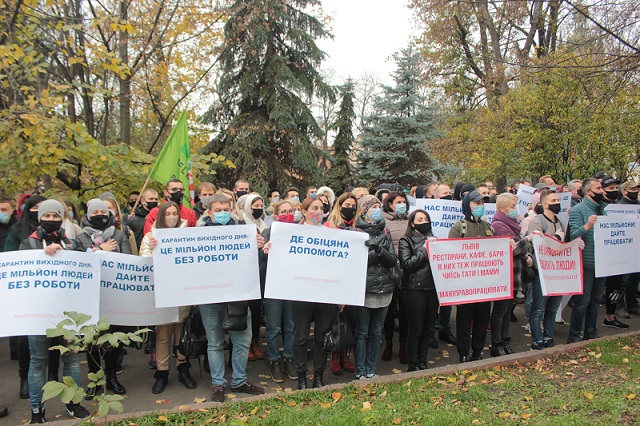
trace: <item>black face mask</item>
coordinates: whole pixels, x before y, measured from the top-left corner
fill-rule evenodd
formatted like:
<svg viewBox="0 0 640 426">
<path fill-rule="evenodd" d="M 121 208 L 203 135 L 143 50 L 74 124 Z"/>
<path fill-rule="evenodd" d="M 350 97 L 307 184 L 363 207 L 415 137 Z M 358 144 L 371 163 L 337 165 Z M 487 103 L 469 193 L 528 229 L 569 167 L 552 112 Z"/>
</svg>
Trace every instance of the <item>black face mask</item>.
<svg viewBox="0 0 640 426">
<path fill-rule="evenodd" d="M 618 196 L 618 191 L 605 191 L 605 192 L 607 199 L 612 200 L 612 201 L 617 200 Z"/>
<path fill-rule="evenodd" d="M 577 195 L 581 198 L 583 198 L 585 195 L 582 188 L 581 187 L 578 191 L 577 189 Z"/>
<path fill-rule="evenodd" d="M 557 204 L 549 204 L 548 208 L 549 208 L 550 211 L 557 215 L 558 214 L 559 214 L 561 210 L 561 206 L 560 203 L 555 203 Z"/>
<path fill-rule="evenodd" d="M 340 211 L 341 215 L 344 220 L 348 221 L 352 220 L 355 216 L 356 212 L 356 208 L 352 208 L 350 207 L 348 208 L 344 207 L 340 209 Z"/>
<path fill-rule="evenodd" d="M 39 223 L 38 222 L 38 211 L 28 211 L 29 221 L 35 224 Z"/>
<path fill-rule="evenodd" d="M 183 192 L 179 191 L 170 194 L 170 201 L 174 202 L 179 205 L 181 205 L 183 200 L 184 194 Z"/>
<path fill-rule="evenodd" d="M 600 193 L 596 193 L 594 192 L 592 196 L 593 201 L 597 203 L 600 203 L 602 200 L 604 196 L 604 194 Z"/>
<path fill-rule="evenodd" d="M 236 197 L 239 198 L 244 195 L 248 194 L 248 191 L 237 191 L 236 193 Z"/>
<path fill-rule="evenodd" d="M 448 195 L 443 197 L 439 198 L 441 199 L 446 200 L 453 200 L 453 196 L 452 195 Z"/>
<path fill-rule="evenodd" d="M 62 220 L 40 220 L 40 225 L 44 231 L 48 234 L 51 234 L 59 230 L 62 226 Z"/>
<path fill-rule="evenodd" d="M 100 230 L 104 230 L 108 227 L 109 223 L 109 216 L 107 215 L 96 215 L 89 218 L 89 222 L 93 228 Z"/>
<path fill-rule="evenodd" d="M 263 214 L 264 210 L 262 209 L 252 209 L 252 215 L 254 218 L 255 219 L 259 219 Z"/>
<path fill-rule="evenodd" d="M 327 203 L 323 203 L 323 212 L 326 213 L 324 214 L 329 213 L 330 207 L 331 206 Z M 637 199 L 637 196 L 636 197 Z"/>
<path fill-rule="evenodd" d="M 628 191 L 627 194 L 627 198 L 628 198 L 633 201 L 637 201 L 638 199 L 638 192 L 634 192 Z"/>
<path fill-rule="evenodd" d="M 431 231 L 431 224 L 430 222 L 428 223 L 414 224 L 414 228 L 423 235 L 427 236 L 426 235 Z"/>
<path fill-rule="evenodd" d="M 158 202 L 156 201 L 152 201 L 154 202 L 147 202 L 146 205 L 146 209 L 149 210 L 149 211 L 158 206 Z"/>
<path fill-rule="evenodd" d="M 137 201 L 129 201 L 128 204 L 131 208 L 133 208 L 136 202 Z"/>
</svg>

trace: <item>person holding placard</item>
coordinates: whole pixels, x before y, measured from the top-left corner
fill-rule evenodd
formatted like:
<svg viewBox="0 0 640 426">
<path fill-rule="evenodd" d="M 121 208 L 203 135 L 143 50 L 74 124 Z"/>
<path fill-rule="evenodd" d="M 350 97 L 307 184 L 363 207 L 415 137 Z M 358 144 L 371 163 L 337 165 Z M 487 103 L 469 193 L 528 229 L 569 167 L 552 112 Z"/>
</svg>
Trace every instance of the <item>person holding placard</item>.
<svg viewBox="0 0 640 426">
<path fill-rule="evenodd" d="M 84 232 L 74 240 L 76 250 L 85 252 L 90 250 L 95 251 L 101 250 L 117 252 L 125 254 L 132 254 L 128 238 L 122 230 L 116 228 L 116 217 L 110 212 L 108 204 L 103 200 L 96 198 L 87 202 L 87 215 L 83 218 L 82 223 Z M 116 374 L 117 370 L 118 358 L 123 356 L 124 347 L 110 348 L 104 351 L 104 359 L 106 382 L 107 389 L 117 394 L 122 395 L 126 393 L 124 386 L 119 381 Z M 90 373 L 95 373 L 101 369 L 101 360 L 99 348 L 95 346 L 86 354 Z M 92 398 L 100 391 L 97 386 L 87 391 L 87 400 Z M 109 332 L 123 331 L 128 332 L 130 328 L 119 326 L 111 326 Z"/>
<path fill-rule="evenodd" d="M 74 244 L 64 237 L 63 221 L 65 208 L 60 202 L 54 200 L 47 200 L 39 203 L 38 212 L 38 221 L 39 225 L 31 235 L 20 243 L 19 250 L 42 250 L 53 257 L 58 250 L 74 249 Z M 30 354 L 31 354 L 28 377 L 29 389 L 29 397 L 32 415 L 30 423 L 34 424 L 46 422 L 45 411 L 42 401 L 44 392 L 42 388 L 47 382 L 46 370 L 49 364 L 51 341 L 45 334 L 36 336 L 28 336 Z M 80 387 L 80 356 L 78 352 L 68 351 L 61 356 L 64 364 L 63 371 L 63 377 L 72 377 L 76 384 Z M 85 418 L 90 416 L 89 412 L 79 404 L 73 402 L 66 404 L 66 410 L 69 415 L 76 418 Z"/>
<path fill-rule="evenodd" d="M 163 393 L 168 383 L 169 369 L 169 362 L 173 348 L 176 348 L 175 355 L 179 381 L 188 389 L 195 389 L 198 385 L 189 373 L 190 364 L 183 354 L 176 350 L 180 339 L 183 324 L 190 311 L 190 306 L 180 306 L 179 311 L 179 319 L 177 323 L 163 324 L 155 327 L 156 340 L 155 349 L 157 367 L 154 374 L 155 382 L 152 387 L 152 394 L 158 394 Z M 151 231 L 145 235 L 141 243 L 140 255 L 146 257 L 152 257 L 157 241 L 153 236 L 153 229 L 172 228 L 186 228 L 188 224 L 187 220 L 181 218 L 179 212 L 179 206 L 171 201 L 163 203 L 159 208 L 157 217 Z"/>
<path fill-rule="evenodd" d="M 490 318 L 491 302 L 477 302 L 457 305 L 456 323 L 457 339 L 457 347 L 460 363 L 483 359 L 482 353 L 485 343 L 485 337 Z M 483 196 L 478 192 L 474 190 L 466 194 L 462 201 L 462 209 L 465 217 L 451 227 L 448 238 L 475 238 L 492 237 L 494 233 L 493 229 L 489 223 L 482 219 L 484 215 L 484 205 Z M 473 351 L 469 359 L 469 349 Z"/>
<path fill-rule="evenodd" d="M 640 305 L 636 297 L 636 293 L 640 282 L 640 273 L 624 274 L 622 286 L 620 290 L 621 294 L 618 300 L 616 315 L 625 318 L 630 318 L 631 314 L 640 315 Z M 621 184 L 619 189 L 622 196 L 618 204 L 633 205 L 637 205 L 640 185 L 632 180 Z"/>
<path fill-rule="evenodd" d="M 224 402 L 225 396 L 224 391 L 225 381 L 224 348 L 225 331 L 223 325 L 227 304 L 223 303 L 211 303 L 198 306 L 200 311 L 208 342 L 208 357 L 213 387 L 212 402 Z M 245 315 L 238 318 L 237 324 L 247 324 L 243 330 L 228 330 L 229 336 L 233 349 L 230 356 L 233 369 L 231 391 L 258 395 L 264 393 L 264 389 L 247 381 L 246 369 L 248 361 L 249 348 L 251 343 L 252 333 L 248 325 L 251 321 L 248 303 L 243 306 Z M 205 201 L 207 210 L 198 222 L 198 226 L 223 226 L 243 224 L 232 219 L 232 204 L 227 195 L 217 194 Z M 258 235 L 258 249 L 261 249 L 264 243 L 262 236 Z M 231 302 L 240 307 L 243 303 Z"/>
<path fill-rule="evenodd" d="M 382 355 L 382 360 L 387 361 L 392 358 L 393 350 L 393 343 L 395 324 L 395 318 L 399 318 L 399 356 L 401 364 L 408 364 L 408 355 L 406 345 L 408 326 L 401 289 L 395 289 L 390 307 L 387 311 L 384 328 L 385 346 Z M 395 252 L 398 253 L 399 240 L 405 235 L 408 223 L 408 214 L 409 204 L 407 199 L 403 193 L 396 191 L 392 191 L 385 199 L 383 203 L 383 216 L 385 220 L 385 227 L 390 234 L 394 247 Z"/>
<path fill-rule="evenodd" d="M 399 240 L 399 260 L 404 273 L 402 284 L 404 306 L 408 321 L 407 346 L 409 365 L 407 371 L 427 370 L 427 357 L 429 345 L 431 341 L 438 307 L 438 300 L 425 243 L 429 239 L 435 240 L 431 228 L 431 220 L 426 210 L 415 210 L 410 214 L 405 235 Z"/>
<path fill-rule="evenodd" d="M 584 195 L 583 202 L 572 208 L 570 212 L 568 229 L 570 241 L 581 237 L 585 244 L 582 254 L 583 264 L 583 294 L 573 296 L 573 305 L 570 322 L 570 329 L 567 343 L 571 343 L 597 338 L 597 324 L 598 308 L 604 294 L 605 278 L 596 278 L 595 273 L 594 244 L 594 226 L 597 220 L 597 216 L 605 213 L 604 209 L 607 205 L 603 201 L 604 193 L 600 179 L 590 178 L 584 181 L 582 189 Z"/>
<path fill-rule="evenodd" d="M 270 364 L 270 374 L 273 381 L 280 384 L 285 381 L 285 373 L 291 380 L 298 380 L 298 374 L 293 364 L 293 354 L 294 324 L 291 301 L 265 298 L 264 305 L 266 321 L 267 354 Z M 293 223 L 293 208 L 290 200 L 283 200 L 276 203 L 273 207 L 273 219 L 283 223 Z M 271 227 L 261 232 L 266 244 L 263 248 L 264 255 L 260 260 L 260 275 L 262 289 L 265 285 L 269 248 L 271 247 L 270 236 Z M 280 356 L 279 339 L 282 334 L 283 361 Z M 321 195 L 316 198 L 321 201 L 320 197 L 325 195 Z"/>
<path fill-rule="evenodd" d="M 313 367 L 314 373 L 312 387 L 317 388 L 324 386 L 323 375 L 327 362 L 327 354 L 323 348 L 323 332 L 331 327 L 333 321 L 338 311 L 337 305 L 333 304 L 297 301 L 291 302 L 294 325 L 293 360 L 298 379 L 297 389 L 307 389 L 307 349 L 311 323 L 315 320 L 313 351 Z M 300 205 L 303 218 L 302 226 L 321 226 L 324 214 L 322 202 L 315 198 L 307 197 Z M 357 208 L 357 201 L 348 193 L 339 197 L 334 209 L 339 208 L 346 199 L 352 200 Z"/>
<path fill-rule="evenodd" d="M 512 254 L 513 258 L 513 283 L 514 289 L 523 288 L 524 275 L 527 275 L 527 271 L 533 264 L 531 237 L 520 238 L 520 225 L 517 219 L 518 214 L 517 205 L 518 200 L 516 195 L 504 193 L 498 196 L 496 202 L 496 211 L 492 225 L 495 236 L 508 236 L 516 243 Z M 510 317 L 514 304 L 514 299 L 493 301 L 493 307 L 490 320 L 492 345 L 489 350 L 493 357 L 512 353 L 510 332 Z"/>
<path fill-rule="evenodd" d="M 361 212 L 356 222 L 356 227 L 369 235 L 369 240 L 365 243 L 368 248 L 368 255 L 366 289 L 364 306 L 354 306 L 350 308 L 355 322 L 354 336 L 355 340 L 354 350 L 355 372 L 357 379 L 376 377 L 376 369 L 384 323 L 388 307 L 391 301 L 396 285 L 392 275 L 391 269 L 398 266 L 397 256 L 390 235 L 386 229 L 380 201 L 372 195 L 365 195 L 357 201 Z"/>
<path fill-rule="evenodd" d="M 343 193 L 338 199 L 327 220 L 323 225 L 330 228 L 348 230 L 358 230 L 355 226 L 356 218 L 361 214 L 358 205 L 358 200 L 370 194 L 362 192 L 367 188 L 355 188 L 360 190 L 360 197 L 354 192 Z M 331 358 L 330 369 L 333 374 L 339 374 L 345 371 L 351 373 L 355 372 L 355 365 L 349 360 L 349 350 L 344 350 L 340 352 L 333 352 Z"/>
</svg>

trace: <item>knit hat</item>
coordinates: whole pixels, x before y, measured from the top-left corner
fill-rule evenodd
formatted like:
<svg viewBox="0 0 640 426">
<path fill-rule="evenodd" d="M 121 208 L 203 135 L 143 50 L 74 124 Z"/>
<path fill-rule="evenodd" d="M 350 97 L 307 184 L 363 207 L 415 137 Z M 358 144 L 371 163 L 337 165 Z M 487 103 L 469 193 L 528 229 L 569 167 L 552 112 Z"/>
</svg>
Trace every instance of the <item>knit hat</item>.
<svg viewBox="0 0 640 426">
<path fill-rule="evenodd" d="M 38 222 L 45 213 L 51 212 L 55 213 L 59 215 L 61 219 L 64 219 L 64 215 L 65 207 L 57 200 L 50 199 L 44 201 L 39 205 L 38 210 Z"/>
<path fill-rule="evenodd" d="M 98 198 L 101 200 L 103 200 L 107 198 L 110 198 L 114 200 L 115 202 L 116 198 L 115 195 L 110 192 L 105 192 L 101 194 L 100 194 Z"/>
<path fill-rule="evenodd" d="M 92 213 L 97 210 L 103 210 L 108 211 L 109 209 L 107 203 L 102 200 L 98 198 L 94 198 L 94 199 L 89 200 L 87 204 L 87 217 L 91 217 Z"/>
<path fill-rule="evenodd" d="M 365 215 L 370 208 L 376 204 L 381 204 L 380 200 L 374 196 L 372 195 L 365 195 L 358 200 L 358 205 L 360 209 L 362 215 Z"/>
</svg>

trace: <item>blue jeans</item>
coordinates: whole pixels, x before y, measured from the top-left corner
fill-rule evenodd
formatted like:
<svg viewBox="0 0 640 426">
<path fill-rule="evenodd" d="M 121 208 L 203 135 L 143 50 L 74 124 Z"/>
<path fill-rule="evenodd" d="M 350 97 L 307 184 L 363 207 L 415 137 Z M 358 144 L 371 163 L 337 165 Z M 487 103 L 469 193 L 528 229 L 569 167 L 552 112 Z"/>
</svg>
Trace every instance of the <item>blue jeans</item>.
<svg viewBox="0 0 640 426">
<path fill-rule="evenodd" d="M 28 378 L 30 404 L 32 408 L 39 408 L 42 402 L 43 392 L 42 388 L 47 383 L 47 375 L 46 370 L 49 363 L 49 348 L 51 345 L 51 339 L 41 335 L 28 336 L 30 355 L 30 360 Z M 76 384 L 80 387 L 80 355 L 76 352 L 67 352 L 61 356 L 63 363 L 63 377 L 71 376 Z"/>
<path fill-rule="evenodd" d="M 537 276 L 531 284 L 533 297 L 532 300 L 532 306 L 530 314 L 530 326 L 532 342 L 537 343 L 553 339 L 555 326 L 555 317 L 558 309 L 562 301 L 562 296 L 543 296 L 539 277 Z M 541 329 L 541 322 L 542 320 L 544 330 Z"/>
<path fill-rule="evenodd" d="M 356 376 L 365 376 L 375 374 L 380 347 L 381 339 L 388 307 L 374 309 L 357 306 L 351 306 L 350 310 L 355 321 L 354 338 L 355 336 L 354 354 L 356 370 L 355 371 Z"/>
<path fill-rule="evenodd" d="M 530 318 L 532 307 L 533 301 L 532 303 L 533 297 L 533 283 L 529 282 L 524 284 L 525 298 L 525 316 L 528 320 Z"/>
<path fill-rule="evenodd" d="M 283 350 L 285 359 L 293 359 L 293 353 L 292 349 L 294 332 L 294 326 L 292 310 L 290 301 L 271 299 L 264 299 L 264 307 L 266 318 L 266 326 L 267 352 L 269 361 L 276 361 L 280 359 L 279 342 L 279 337 L 282 330 L 283 342 Z"/>
<path fill-rule="evenodd" d="M 574 304 L 571 315 L 569 336 L 567 340 L 568 343 L 576 342 L 581 340 L 581 334 L 584 328 L 583 340 L 593 339 L 597 337 L 597 326 L 598 308 L 603 296 L 606 278 L 595 278 L 595 270 L 584 268 L 583 273 L 583 294 L 574 296 L 573 297 Z"/>
<path fill-rule="evenodd" d="M 199 305 L 199 309 L 208 340 L 208 356 L 213 386 L 223 386 L 227 383 L 224 377 L 225 373 L 224 354 L 224 344 L 225 330 L 221 327 L 225 316 L 225 304 L 213 304 Z M 251 325 L 251 313 L 248 309 L 247 324 L 247 329 L 240 331 L 229 331 L 229 336 L 233 346 L 232 355 L 232 363 L 233 367 L 231 387 L 234 388 L 241 386 L 246 383 L 246 370 L 248 359 L 248 354 L 252 336 Z"/>
</svg>

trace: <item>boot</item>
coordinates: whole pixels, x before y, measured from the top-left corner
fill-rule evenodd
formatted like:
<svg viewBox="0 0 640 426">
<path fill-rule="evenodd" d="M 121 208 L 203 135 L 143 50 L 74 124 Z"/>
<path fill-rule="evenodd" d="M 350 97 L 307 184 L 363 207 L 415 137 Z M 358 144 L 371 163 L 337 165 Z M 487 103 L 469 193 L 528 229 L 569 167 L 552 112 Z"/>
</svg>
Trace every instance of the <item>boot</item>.
<svg viewBox="0 0 640 426">
<path fill-rule="evenodd" d="M 258 338 L 254 338 L 251 343 L 250 350 L 251 353 L 252 351 L 255 358 L 255 359 L 260 360 L 264 360 L 264 353 L 261 351 L 260 346 L 259 340 Z"/>
<path fill-rule="evenodd" d="M 409 360 L 408 359 L 408 354 L 405 343 L 401 343 L 400 345 L 399 352 L 400 363 L 403 364 L 408 364 Z"/>
<path fill-rule="evenodd" d="M 253 344 L 251 344 L 248 353 L 248 361 L 255 361 L 256 359 L 255 355 L 253 352 Z M 230 361 L 231 359 L 231 355 L 230 356 Z M 229 353 L 231 354 L 231 352 Z"/>
<path fill-rule="evenodd" d="M 392 342 L 388 341 L 387 341 L 384 349 L 381 356 L 381 359 L 385 361 L 389 361 L 390 360 L 392 356 L 393 346 Z"/>
<path fill-rule="evenodd" d="M 124 387 L 119 382 L 115 373 L 115 371 L 107 373 L 106 384 L 107 391 L 108 390 L 113 391 L 115 394 L 122 395 L 126 394 L 126 391 Z"/>
<path fill-rule="evenodd" d="M 425 361 L 420 361 L 418 365 L 418 369 L 421 370 L 427 370 L 428 368 L 428 367 Z"/>
<path fill-rule="evenodd" d="M 93 400 L 93 399 L 97 393 L 98 394 L 102 392 L 102 386 L 94 386 L 96 387 L 87 388 L 84 399 L 88 401 Z"/>
<path fill-rule="evenodd" d="M 163 393 L 168 383 L 168 379 L 169 371 L 163 371 L 157 370 L 154 374 L 155 382 L 152 387 L 152 394 L 158 394 Z"/>
<path fill-rule="evenodd" d="M 186 362 L 181 364 L 177 367 L 179 381 L 188 389 L 194 389 L 197 387 L 197 383 L 195 381 L 190 375 L 189 367 L 190 369 L 190 363 Z"/>
<path fill-rule="evenodd" d="M 490 347 L 490 352 L 491 356 L 495 357 L 507 355 L 506 354 L 503 348 L 502 343 L 498 343 L 493 345 Z"/>
<path fill-rule="evenodd" d="M 340 352 L 332 352 L 332 357 L 331 362 L 329 367 L 330 367 L 331 372 L 335 375 L 341 374 L 343 370 L 343 368 L 341 362 Z"/>
<path fill-rule="evenodd" d="M 321 371 L 315 371 L 314 374 L 312 387 L 315 388 L 319 388 L 325 386 L 324 382 L 323 381 L 323 372 Z"/>
<path fill-rule="evenodd" d="M 20 370 L 19 369 L 20 381 L 20 386 L 19 397 L 22 399 L 28 399 L 29 397 L 28 375 L 22 372 L 24 371 Z M 22 376 L 24 375 L 25 377 Z"/>
<path fill-rule="evenodd" d="M 506 338 L 503 342 L 503 347 L 505 354 L 510 355 L 508 354 L 513 354 L 514 352 L 510 345 L 511 340 L 510 336 L 509 338 Z"/>
<path fill-rule="evenodd" d="M 355 373 L 355 366 L 349 359 L 349 354 L 347 350 L 344 350 L 340 352 L 340 362 L 342 367 L 344 371 L 351 373 Z"/>
<path fill-rule="evenodd" d="M 299 371 L 297 372 L 298 376 L 298 382 L 297 389 L 300 390 L 308 389 L 307 377 L 306 376 L 306 371 Z"/>
<path fill-rule="evenodd" d="M 410 362 L 406 371 L 408 372 L 417 371 L 419 370 L 418 364 L 411 363 Z"/>
</svg>

